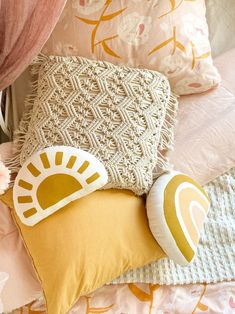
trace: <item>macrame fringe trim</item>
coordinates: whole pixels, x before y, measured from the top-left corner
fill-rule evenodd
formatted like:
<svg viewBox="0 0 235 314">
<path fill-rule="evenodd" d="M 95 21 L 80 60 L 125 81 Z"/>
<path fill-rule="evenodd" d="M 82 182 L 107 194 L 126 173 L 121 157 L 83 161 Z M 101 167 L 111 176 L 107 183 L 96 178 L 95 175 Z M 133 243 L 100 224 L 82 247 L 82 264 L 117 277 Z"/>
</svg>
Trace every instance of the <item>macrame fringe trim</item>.
<svg viewBox="0 0 235 314">
<path fill-rule="evenodd" d="M 158 150 L 158 158 L 156 167 L 155 167 L 153 175 L 154 179 L 158 178 L 163 172 L 169 171 L 173 169 L 173 165 L 170 164 L 169 159 L 168 157 L 163 154 L 167 152 L 167 151 L 172 150 L 173 150 L 174 138 L 174 129 L 177 122 L 178 100 L 177 101 L 178 96 L 177 96 L 171 92 L 170 93 L 170 94 L 168 102 L 166 108 L 166 113 L 162 128 L 160 132 L 160 136 Z"/>
</svg>

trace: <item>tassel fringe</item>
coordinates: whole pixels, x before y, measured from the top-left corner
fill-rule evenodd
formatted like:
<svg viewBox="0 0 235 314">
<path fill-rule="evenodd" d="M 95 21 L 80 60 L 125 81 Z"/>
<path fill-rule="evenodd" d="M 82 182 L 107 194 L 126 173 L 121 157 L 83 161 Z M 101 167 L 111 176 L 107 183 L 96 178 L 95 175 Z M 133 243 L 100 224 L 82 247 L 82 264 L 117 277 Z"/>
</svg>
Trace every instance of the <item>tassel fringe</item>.
<svg viewBox="0 0 235 314">
<path fill-rule="evenodd" d="M 177 120 L 178 102 L 177 98 L 179 97 L 172 93 L 170 93 L 169 99 L 168 103 L 166 107 L 166 114 L 165 118 L 160 134 L 160 139 L 158 149 L 158 160 L 157 165 L 154 170 L 153 175 L 154 179 L 158 178 L 162 173 L 168 171 L 173 170 L 173 165 L 170 164 L 169 159 L 166 155 L 165 157 L 166 152 L 170 150 L 173 150 L 174 136 L 174 130 Z"/>
</svg>

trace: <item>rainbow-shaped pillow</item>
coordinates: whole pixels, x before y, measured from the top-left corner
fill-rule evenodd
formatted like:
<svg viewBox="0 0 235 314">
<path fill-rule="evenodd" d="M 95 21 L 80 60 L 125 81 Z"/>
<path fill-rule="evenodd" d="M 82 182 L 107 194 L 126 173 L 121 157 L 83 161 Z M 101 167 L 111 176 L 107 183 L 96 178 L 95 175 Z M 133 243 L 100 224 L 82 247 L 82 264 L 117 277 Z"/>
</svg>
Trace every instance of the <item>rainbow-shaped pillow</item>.
<svg viewBox="0 0 235 314">
<path fill-rule="evenodd" d="M 146 204 L 147 208 L 147 213 L 149 221 L 149 225 L 152 233 L 158 243 L 169 257 L 177 263 L 184 266 L 191 262 L 195 255 L 200 238 L 200 234 L 210 206 L 210 201 L 208 196 L 202 187 L 192 179 L 186 175 L 175 171 L 166 173 L 156 180 L 149 193 Z"/>
</svg>

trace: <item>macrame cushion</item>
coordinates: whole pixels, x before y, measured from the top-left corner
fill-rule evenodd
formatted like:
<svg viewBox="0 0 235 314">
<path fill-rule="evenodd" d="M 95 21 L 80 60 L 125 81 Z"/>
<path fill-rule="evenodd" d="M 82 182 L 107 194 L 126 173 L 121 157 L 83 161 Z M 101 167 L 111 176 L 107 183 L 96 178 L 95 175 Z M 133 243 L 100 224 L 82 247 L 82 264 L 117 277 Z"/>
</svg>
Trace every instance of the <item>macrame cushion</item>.
<svg viewBox="0 0 235 314">
<path fill-rule="evenodd" d="M 175 171 L 171 171 L 164 174 L 156 180 L 147 197 L 146 206 L 150 229 L 153 235 L 158 243 L 169 257 L 182 266 L 189 264 L 193 259 L 195 255 L 199 241 L 201 232 L 210 206 L 209 196 L 201 186 L 188 176 Z"/>
<path fill-rule="evenodd" d="M 32 68 L 33 73 L 38 73 L 38 79 L 35 84 L 33 96 L 30 105 L 27 109 L 15 138 L 19 154 L 12 163 L 18 169 L 33 153 L 46 147 L 58 145 L 74 146 L 91 153 L 103 164 L 108 173 L 108 183 L 104 188 L 114 188 L 129 189 L 139 195 L 146 193 L 151 187 L 157 166 L 159 173 L 169 167 L 168 163 L 158 154 L 156 150 L 169 148 L 172 142 L 172 132 L 177 104 L 176 98 L 171 95 L 170 87 L 166 78 L 158 72 L 115 66 L 109 63 L 89 60 L 81 57 L 61 57 L 53 56 L 47 57 L 41 56 L 36 59 Z"/>
</svg>

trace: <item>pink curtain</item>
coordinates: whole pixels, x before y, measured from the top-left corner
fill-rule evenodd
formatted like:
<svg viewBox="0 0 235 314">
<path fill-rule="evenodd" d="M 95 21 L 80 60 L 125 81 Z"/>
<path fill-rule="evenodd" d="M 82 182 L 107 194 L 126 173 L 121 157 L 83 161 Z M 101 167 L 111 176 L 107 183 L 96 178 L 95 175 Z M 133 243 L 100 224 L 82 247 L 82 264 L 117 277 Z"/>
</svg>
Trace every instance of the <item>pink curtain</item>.
<svg viewBox="0 0 235 314">
<path fill-rule="evenodd" d="M 33 58 L 33 57 L 37 55 L 50 35 L 54 27 L 57 22 L 67 0 L 0 0 L 0 90 L 2 90 L 12 83 L 24 70 L 29 64 Z"/>
</svg>

